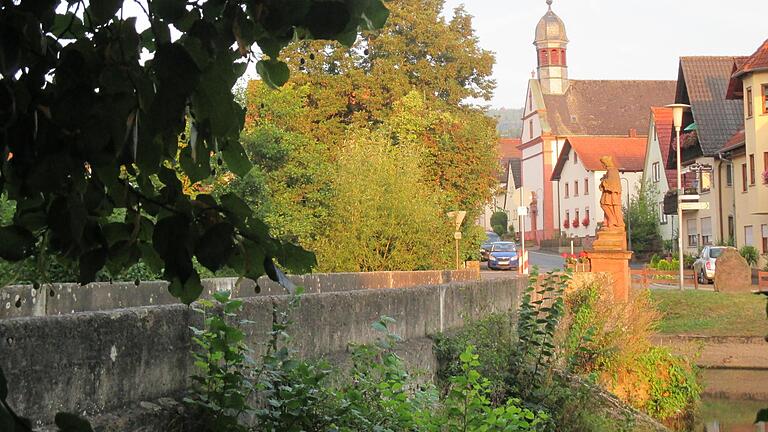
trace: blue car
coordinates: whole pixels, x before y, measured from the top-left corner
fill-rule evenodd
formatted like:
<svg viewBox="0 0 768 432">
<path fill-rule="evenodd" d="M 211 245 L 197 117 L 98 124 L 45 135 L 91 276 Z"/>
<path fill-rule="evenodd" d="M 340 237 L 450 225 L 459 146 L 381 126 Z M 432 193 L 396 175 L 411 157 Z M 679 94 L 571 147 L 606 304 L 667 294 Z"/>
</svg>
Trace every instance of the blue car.
<svg viewBox="0 0 768 432">
<path fill-rule="evenodd" d="M 518 257 L 516 245 L 514 242 L 496 242 L 492 244 L 489 254 L 488 268 L 492 270 L 513 269 L 518 269 Z"/>
</svg>

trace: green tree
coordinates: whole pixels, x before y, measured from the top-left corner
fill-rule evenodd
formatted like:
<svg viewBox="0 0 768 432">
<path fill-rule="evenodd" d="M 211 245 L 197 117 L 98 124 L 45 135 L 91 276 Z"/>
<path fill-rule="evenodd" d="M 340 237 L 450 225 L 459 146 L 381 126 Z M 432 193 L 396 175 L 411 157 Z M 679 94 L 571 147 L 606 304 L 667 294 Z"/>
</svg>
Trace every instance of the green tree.
<svg viewBox="0 0 768 432">
<path fill-rule="evenodd" d="M 508 220 L 508 216 L 506 212 L 500 211 L 495 211 L 491 216 L 490 221 L 491 225 L 496 233 L 501 236 L 507 233 Z"/>
<path fill-rule="evenodd" d="M 660 229 L 660 223 L 658 209 L 658 192 L 652 184 L 648 183 L 643 183 L 637 187 L 635 195 L 630 198 L 630 209 L 624 209 L 625 225 L 631 224 L 631 232 L 632 246 L 636 254 L 641 255 L 648 255 L 654 253 L 661 252 L 663 244 Z"/>
<path fill-rule="evenodd" d="M 136 17 L 127 16 L 122 0 L 49 2 L 3 2 L 0 6 L 0 131 L 0 190 L 17 203 L 12 224 L 0 228 L 0 258 L 18 262 L 43 249 L 79 266 L 79 282 L 91 282 L 105 265 L 116 272 L 129 267 L 141 259 L 170 281 L 169 292 L 189 304 L 203 292 L 195 260 L 213 272 L 225 266 L 253 279 L 265 273 L 283 282 L 274 258 L 291 271 L 307 271 L 314 258 L 291 244 L 273 238 L 264 224 L 241 198 L 231 193 L 215 198 L 207 194 L 188 195 L 173 168 L 179 166 L 192 184 L 211 175 L 213 155 L 237 175 L 246 175 L 252 167 L 239 140 L 244 121 L 244 109 L 236 103 L 231 87 L 255 58 L 250 46 L 257 43 L 264 55 L 255 65 L 265 83 L 279 87 L 289 79 L 289 67 L 278 59 L 282 49 L 295 39 L 334 39 L 350 47 L 360 31 L 382 27 L 389 13 L 380 0 L 261 2 L 204 0 L 197 2 L 174 0 L 137 1 L 151 26 L 139 33 Z M 115 213 L 124 215 L 120 222 L 110 219 Z"/>
<path fill-rule="evenodd" d="M 441 205 L 445 211 L 458 209 L 468 211 L 467 219 L 473 221 L 490 197 L 491 189 L 497 182 L 496 142 L 495 121 L 485 116 L 484 112 L 462 102 L 469 98 L 490 99 L 495 83 L 491 77 L 494 58 L 492 53 L 481 48 L 473 29 L 471 17 L 460 7 L 447 19 L 443 17 L 444 0 L 403 0 L 387 4 L 393 12 L 382 30 L 367 33 L 349 49 L 334 43 L 306 42 L 298 44 L 284 55 L 293 72 L 292 81 L 312 87 L 308 102 L 312 108 L 308 116 L 314 126 L 312 132 L 320 142 L 327 144 L 334 158 L 343 145 L 347 126 L 376 127 L 381 125 L 392 130 L 391 144 L 396 146 L 411 143 L 425 150 L 423 162 L 425 179 L 441 192 Z"/>
<path fill-rule="evenodd" d="M 349 144 L 336 166 L 333 185 L 334 192 L 325 226 L 318 239 L 309 245 L 318 256 L 318 268 L 323 271 L 345 271 L 352 272 L 386 270 L 411 270 L 445 268 L 449 265 L 453 240 L 451 223 L 439 207 L 434 195 L 423 181 L 418 157 L 406 151 L 381 145 L 380 137 L 360 131 L 349 137 Z"/>
<path fill-rule="evenodd" d="M 331 192 L 330 178 L 332 169 L 327 148 L 307 132 L 312 126 L 305 121 L 308 114 L 307 98 L 309 93 L 309 87 L 289 84 L 278 90 L 272 90 L 260 81 L 250 81 L 244 93 L 244 99 L 247 110 L 245 125 L 241 141 L 253 167 L 248 174 L 240 178 L 228 174 L 217 191 L 218 195 L 234 191 L 244 198 L 268 224 L 273 235 L 284 240 L 305 244 L 312 239 L 324 221 Z"/>
</svg>

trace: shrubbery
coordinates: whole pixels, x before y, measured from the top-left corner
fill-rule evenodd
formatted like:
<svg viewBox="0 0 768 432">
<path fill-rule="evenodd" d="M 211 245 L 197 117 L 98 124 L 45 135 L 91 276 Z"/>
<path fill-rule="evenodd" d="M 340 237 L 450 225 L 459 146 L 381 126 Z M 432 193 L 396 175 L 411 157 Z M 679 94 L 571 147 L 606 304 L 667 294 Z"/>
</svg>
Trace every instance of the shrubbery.
<svg viewBox="0 0 768 432">
<path fill-rule="evenodd" d="M 699 397 L 701 389 L 697 381 L 697 372 L 695 366 L 684 359 L 670 353 L 667 349 L 653 346 L 648 342 L 660 317 L 646 292 L 637 293 L 627 304 L 616 304 L 612 300 L 608 281 L 600 276 L 582 281 L 565 296 L 568 313 L 563 335 L 566 363 L 569 370 L 588 377 L 606 388 L 626 402 L 660 420 L 670 421 L 688 418 Z"/>
<path fill-rule="evenodd" d="M 550 417 L 542 411 L 526 408 L 520 400 L 511 397 L 499 402 L 492 400 L 492 382 L 479 371 L 483 369 L 482 361 L 472 345 L 466 345 L 458 356 L 458 368 L 448 377 L 444 391 L 428 384 L 418 385 L 394 350 L 399 338 L 386 330 L 392 320 L 383 316 L 373 327 L 383 332 L 380 341 L 373 345 L 358 345 L 351 348 L 352 366 L 349 372 L 339 372 L 323 362 L 315 362 L 298 359 L 287 347 L 288 312 L 275 310 L 271 341 L 260 362 L 250 360 L 240 325 L 229 325 L 242 305 L 240 300 L 230 300 L 227 293 L 217 293 L 215 299 L 224 315 L 215 311 L 213 302 L 204 302 L 198 311 L 204 315 L 204 329 L 194 329 L 197 346 L 195 357 L 200 374 L 195 377 L 196 389 L 186 400 L 196 413 L 187 419 L 188 427 L 198 431 L 298 431 L 317 432 L 333 430 L 343 432 L 371 431 L 390 432 L 413 431 L 447 432 L 458 431 L 544 431 Z M 253 424 L 245 425 L 243 416 L 253 416 Z M 249 405 L 254 397 L 262 403 L 257 407 Z"/>
<path fill-rule="evenodd" d="M 739 251 L 741 255 L 747 262 L 751 267 L 756 266 L 759 260 L 760 256 L 759 251 L 753 246 L 746 245 L 742 247 Z"/>
</svg>

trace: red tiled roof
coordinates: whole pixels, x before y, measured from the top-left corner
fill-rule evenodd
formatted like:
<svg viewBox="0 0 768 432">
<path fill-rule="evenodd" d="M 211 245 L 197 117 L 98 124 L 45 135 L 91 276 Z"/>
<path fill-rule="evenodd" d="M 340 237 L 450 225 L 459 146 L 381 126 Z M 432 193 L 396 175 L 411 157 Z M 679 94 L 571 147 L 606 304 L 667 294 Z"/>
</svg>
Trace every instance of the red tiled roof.
<svg viewBox="0 0 768 432">
<path fill-rule="evenodd" d="M 747 58 L 733 76 L 737 77 L 753 71 L 768 69 L 768 40 L 766 40 L 751 56 Z"/>
<path fill-rule="evenodd" d="M 521 138 L 499 138 L 498 149 L 500 159 L 501 158 L 522 158 L 522 151 L 516 147 L 521 144 Z"/>
<path fill-rule="evenodd" d="M 676 81 L 612 80 L 570 80 L 568 88 L 564 95 L 543 95 L 546 112 L 544 114 L 552 134 L 563 136 L 581 135 L 586 136 L 625 136 L 631 128 L 644 135 L 648 130 L 648 107 L 659 106 L 674 102 L 676 86 Z"/>
<path fill-rule="evenodd" d="M 552 180 L 558 180 L 564 164 L 568 161 L 571 147 L 577 154 L 580 162 L 588 171 L 600 171 L 604 169 L 600 161 L 602 156 L 612 156 L 615 163 L 620 171 L 638 172 L 643 171 L 647 141 L 647 137 L 613 137 L 591 136 L 578 136 L 567 138 L 557 163 L 553 171 Z"/>
<path fill-rule="evenodd" d="M 499 174 L 498 179 L 500 183 L 506 183 L 508 179 L 509 170 L 511 170 L 516 186 L 520 186 L 521 182 L 520 173 L 521 175 L 520 167 L 522 151 L 516 147 L 521 144 L 521 140 L 518 138 L 500 138 L 498 144 L 498 150 L 501 167 L 501 171 Z"/>
<path fill-rule="evenodd" d="M 673 143 L 674 129 L 672 112 L 672 108 L 660 107 L 651 107 L 651 109 L 654 120 L 658 140 L 662 157 L 662 161 L 665 171 L 665 173 L 670 189 L 676 189 L 676 168 L 674 165 L 674 158 L 671 156 L 674 149 Z"/>
<path fill-rule="evenodd" d="M 745 137 L 745 131 L 746 130 L 742 129 L 737 132 L 730 138 L 728 140 L 723 147 L 721 151 L 725 152 L 730 151 L 745 145 L 746 138 Z"/>
</svg>

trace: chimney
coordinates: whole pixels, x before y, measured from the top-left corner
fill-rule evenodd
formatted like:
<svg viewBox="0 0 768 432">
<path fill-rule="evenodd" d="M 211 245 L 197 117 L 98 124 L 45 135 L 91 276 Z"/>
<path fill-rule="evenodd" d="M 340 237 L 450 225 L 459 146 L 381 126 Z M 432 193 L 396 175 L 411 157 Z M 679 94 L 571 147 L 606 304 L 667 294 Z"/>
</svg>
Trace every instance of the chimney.
<svg viewBox="0 0 768 432">
<path fill-rule="evenodd" d="M 636 138 L 637 136 L 637 130 L 634 128 L 630 128 L 629 131 L 629 137 Z"/>
</svg>

